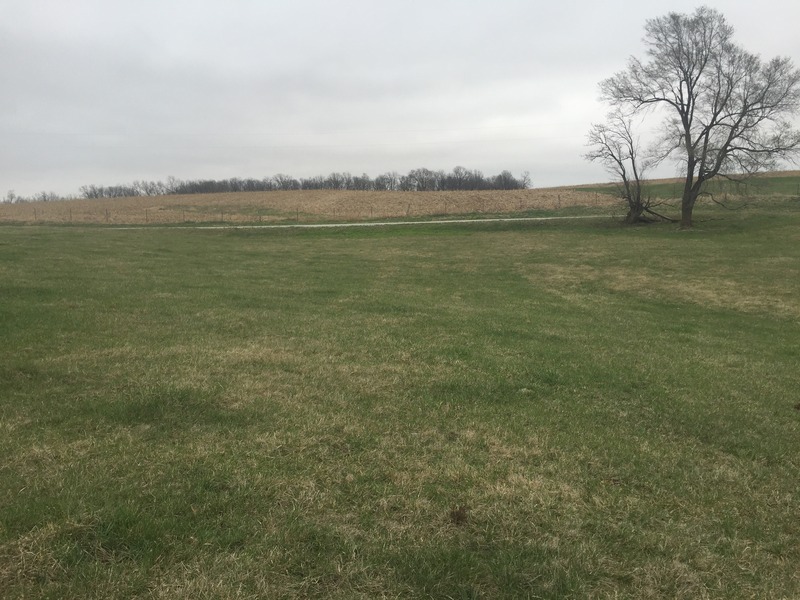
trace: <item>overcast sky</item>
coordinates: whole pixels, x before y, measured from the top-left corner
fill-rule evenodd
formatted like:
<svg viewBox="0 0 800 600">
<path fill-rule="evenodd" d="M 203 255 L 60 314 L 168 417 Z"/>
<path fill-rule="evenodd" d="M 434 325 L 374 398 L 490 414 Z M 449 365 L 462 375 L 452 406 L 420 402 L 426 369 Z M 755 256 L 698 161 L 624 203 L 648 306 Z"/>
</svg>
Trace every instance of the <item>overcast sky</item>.
<svg viewBox="0 0 800 600">
<path fill-rule="evenodd" d="M 301 177 L 344 171 L 374 175 L 393 169 L 402 173 L 417 167 L 451 170 L 456 164 L 488 173 L 529 171 L 535 187 L 607 180 L 604 170 L 581 159 L 589 124 L 603 119 L 606 109 L 598 100 L 598 82 L 624 68 L 629 55 L 641 55 L 644 20 L 674 11 L 692 13 L 699 3 L 680 0 L 666 1 L 401 0 L 0 0 L 0 197 L 9 189 L 26 196 L 43 190 L 71 195 L 83 184 L 109 185 L 139 180 L 256 177 L 285 173 Z M 800 63 L 800 4 L 799 0 L 721 1 L 706 3 L 726 14 L 740 44 L 767 59 L 780 54 Z"/>
</svg>

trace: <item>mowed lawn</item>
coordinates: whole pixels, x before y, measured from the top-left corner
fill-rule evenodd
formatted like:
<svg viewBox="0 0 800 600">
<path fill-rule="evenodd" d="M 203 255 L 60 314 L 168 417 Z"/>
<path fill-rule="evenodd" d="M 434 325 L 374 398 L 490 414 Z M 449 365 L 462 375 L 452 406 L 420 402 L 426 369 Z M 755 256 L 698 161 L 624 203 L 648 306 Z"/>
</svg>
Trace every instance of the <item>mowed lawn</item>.
<svg viewBox="0 0 800 600">
<path fill-rule="evenodd" d="M 797 598 L 800 588 L 800 205 L 788 201 L 774 208 L 698 213 L 696 230 L 685 233 L 668 224 L 629 228 L 607 221 L 282 231 L 119 230 L 81 227 L 0 227 L 0 594 L 5 598 Z"/>
</svg>

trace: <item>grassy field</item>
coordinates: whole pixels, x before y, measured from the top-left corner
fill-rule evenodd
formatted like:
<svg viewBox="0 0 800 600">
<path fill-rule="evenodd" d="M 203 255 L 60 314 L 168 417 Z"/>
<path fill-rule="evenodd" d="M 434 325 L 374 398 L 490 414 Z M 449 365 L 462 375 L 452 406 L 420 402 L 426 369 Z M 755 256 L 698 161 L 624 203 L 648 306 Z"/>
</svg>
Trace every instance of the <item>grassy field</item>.
<svg viewBox="0 0 800 600">
<path fill-rule="evenodd" d="M 716 200 L 738 205 L 748 201 L 756 201 L 766 196 L 778 196 L 800 198 L 800 171 L 784 171 L 767 174 L 750 179 L 745 182 L 738 182 L 722 179 L 716 179 L 707 183 L 706 190 L 713 195 Z M 683 182 L 677 179 L 656 180 L 647 185 L 647 192 L 651 197 L 663 200 L 680 198 L 682 194 Z M 617 195 L 617 186 L 612 184 L 604 185 L 582 186 L 574 190 L 579 191 Z"/>
<path fill-rule="evenodd" d="M 736 212 L 699 207 L 693 232 L 662 224 L 628 229 L 611 220 L 334 230 L 230 231 L 33 226 L 0 226 L 0 589 L 4 598 L 792 598 L 800 597 L 800 369 L 800 205 L 775 199 Z"/>
</svg>

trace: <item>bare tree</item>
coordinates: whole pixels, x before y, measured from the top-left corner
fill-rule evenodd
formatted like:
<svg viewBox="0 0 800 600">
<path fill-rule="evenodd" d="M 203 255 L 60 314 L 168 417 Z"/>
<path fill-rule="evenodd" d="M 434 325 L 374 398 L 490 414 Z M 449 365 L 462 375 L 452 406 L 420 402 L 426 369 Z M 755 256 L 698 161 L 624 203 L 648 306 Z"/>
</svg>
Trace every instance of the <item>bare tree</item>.
<svg viewBox="0 0 800 600">
<path fill-rule="evenodd" d="M 446 179 L 446 183 L 447 189 L 456 190 L 462 190 L 466 188 L 469 177 L 469 171 L 462 166 L 456 166 L 451 173 Z"/>
<path fill-rule="evenodd" d="M 475 169 L 470 172 L 467 180 L 465 189 L 472 190 L 490 189 L 490 178 L 486 178 L 480 170 Z"/>
<path fill-rule="evenodd" d="M 274 175 L 272 179 L 275 189 L 287 191 L 290 190 L 300 190 L 300 182 L 290 175 L 280 173 L 275 175 Z"/>
<path fill-rule="evenodd" d="M 445 176 L 444 171 L 435 171 L 425 168 L 419 168 L 410 170 L 407 176 L 410 188 L 415 191 L 437 191 L 441 189 L 441 184 Z"/>
<path fill-rule="evenodd" d="M 642 221 L 644 213 L 654 214 L 651 207 L 652 201 L 645 193 L 645 175 L 647 170 L 655 161 L 641 156 L 639 140 L 634 135 L 631 120 L 618 110 L 609 114 L 606 123 L 593 125 L 588 135 L 588 145 L 592 148 L 585 156 L 588 160 L 601 163 L 620 183 L 620 194 L 627 204 L 628 210 L 625 221 L 630 224 Z"/>
<path fill-rule="evenodd" d="M 742 174 L 749 175 L 775 168 L 781 160 L 793 158 L 800 147 L 800 134 L 790 126 L 789 119 L 800 109 L 800 73 L 789 58 L 777 58 L 764 62 L 756 55 L 747 52 L 733 42 L 733 30 L 721 13 L 707 7 L 700 7 L 691 15 L 672 13 L 646 22 L 644 39 L 648 63 L 632 57 L 626 69 L 601 83 L 602 96 L 612 105 L 624 111 L 635 112 L 652 108 L 663 108 L 666 113 L 658 146 L 662 157 L 678 156 L 683 166 L 684 181 L 681 204 L 681 225 L 691 228 L 694 205 L 704 192 L 704 183 L 718 175 Z"/>
<path fill-rule="evenodd" d="M 331 172 L 325 180 L 325 185 L 326 189 L 332 189 L 336 190 L 341 189 L 346 189 L 346 181 L 344 175 L 341 173 L 335 172 Z"/>
<path fill-rule="evenodd" d="M 399 184 L 399 174 L 393 171 L 378 175 L 374 181 L 374 186 L 377 191 L 397 191 Z"/>
<path fill-rule="evenodd" d="M 33 201 L 42 202 L 59 201 L 61 198 L 57 193 L 53 192 L 41 191 L 33 195 Z"/>
<path fill-rule="evenodd" d="M 524 182 L 515 178 L 511 172 L 507 170 L 505 170 L 493 178 L 493 188 L 501 190 L 509 190 L 524 189 L 526 186 Z"/>
<path fill-rule="evenodd" d="M 368 191 L 374 189 L 374 183 L 368 174 L 364 173 L 360 176 L 354 176 L 352 179 L 352 189 L 362 191 Z"/>
<path fill-rule="evenodd" d="M 341 173 L 342 179 L 342 189 L 349 190 L 353 190 L 353 175 L 349 172 L 346 171 Z"/>
<path fill-rule="evenodd" d="M 315 176 L 308 178 L 304 178 L 300 180 L 302 190 L 318 190 L 325 189 L 325 178 L 321 176 Z"/>
<path fill-rule="evenodd" d="M 180 186 L 182 185 L 182 181 L 171 175 L 167 177 L 167 181 L 164 187 L 166 194 L 178 194 Z"/>
</svg>

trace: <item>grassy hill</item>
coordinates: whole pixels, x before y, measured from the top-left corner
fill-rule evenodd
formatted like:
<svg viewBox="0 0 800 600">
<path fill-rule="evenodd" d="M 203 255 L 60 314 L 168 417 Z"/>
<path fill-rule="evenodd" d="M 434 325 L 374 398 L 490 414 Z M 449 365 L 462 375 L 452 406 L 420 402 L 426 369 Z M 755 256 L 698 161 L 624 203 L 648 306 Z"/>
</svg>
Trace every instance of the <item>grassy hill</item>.
<svg viewBox="0 0 800 600">
<path fill-rule="evenodd" d="M 706 189 L 720 199 L 731 197 L 746 197 L 783 196 L 800 198 L 800 171 L 783 171 L 767 174 L 744 181 L 739 182 L 723 178 L 717 178 L 709 182 Z M 651 180 L 647 186 L 647 191 L 653 198 L 666 199 L 679 199 L 682 194 L 683 181 L 677 179 Z M 613 184 L 602 184 L 573 187 L 569 189 L 615 195 L 617 194 L 617 186 Z"/>
</svg>

